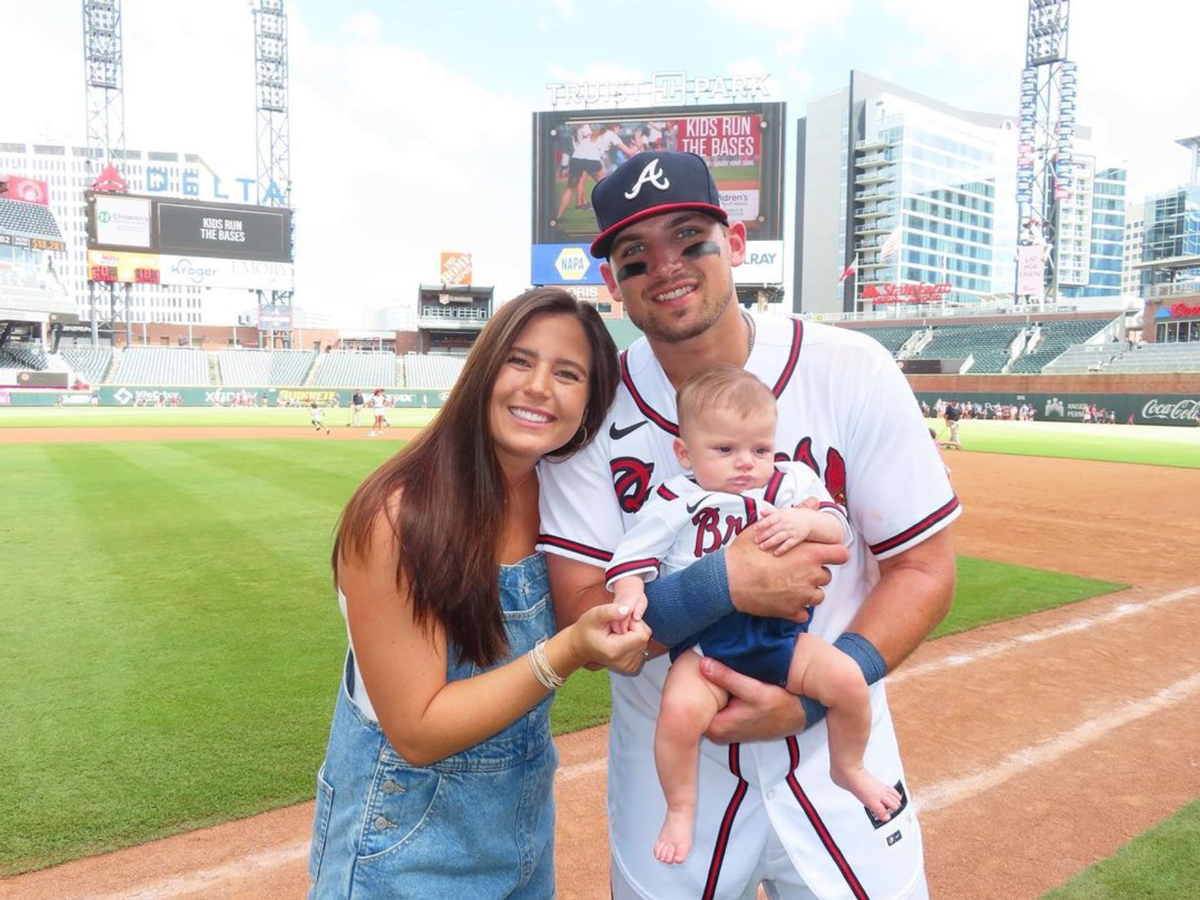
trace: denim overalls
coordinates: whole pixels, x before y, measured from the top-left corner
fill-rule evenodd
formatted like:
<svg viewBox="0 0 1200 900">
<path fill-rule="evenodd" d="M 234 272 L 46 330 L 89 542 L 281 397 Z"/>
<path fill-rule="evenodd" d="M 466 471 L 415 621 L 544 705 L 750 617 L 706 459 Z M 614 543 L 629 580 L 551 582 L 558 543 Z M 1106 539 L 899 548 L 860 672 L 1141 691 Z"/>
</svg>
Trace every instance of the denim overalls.
<svg viewBox="0 0 1200 900">
<path fill-rule="evenodd" d="M 549 697 L 494 737 L 428 767 L 411 766 L 396 753 L 379 727 L 352 700 L 355 683 L 353 657 L 349 655 L 335 710 L 325 761 L 318 773 L 315 817 L 309 862 L 310 900 L 371 900 L 379 898 L 547 900 L 555 895 L 553 855 L 554 825 L 553 778 L 558 756 L 550 738 Z M 500 566 L 499 589 L 512 658 L 518 658 L 555 628 L 544 556 L 539 552 L 512 566 Z M 450 647 L 447 679 L 463 679 L 482 671 L 470 662 L 459 665 Z"/>
</svg>

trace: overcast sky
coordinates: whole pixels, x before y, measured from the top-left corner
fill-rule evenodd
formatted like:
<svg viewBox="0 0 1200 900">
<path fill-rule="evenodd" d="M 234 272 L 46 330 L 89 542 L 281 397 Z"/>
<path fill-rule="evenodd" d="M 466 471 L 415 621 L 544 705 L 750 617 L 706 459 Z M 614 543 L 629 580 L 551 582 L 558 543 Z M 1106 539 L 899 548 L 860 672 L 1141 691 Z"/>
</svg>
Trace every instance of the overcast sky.
<svg viewBox="0 0 1200 900">
<path fill-rule="evenodd" d="M 412 303 L 418 283 L 437 281 L 440 250 L 472 252 L 476 284 L 493 284 L 504 299 L 528 285 L 531 205 L 531 112 L 549 108 L 548 82 L 647 78 L 655 71 L 686 70 L 690 76 L 767 73 L 773 99 L 787 101 L 789 193 L 796 118 L 804 115 L 807 100 L 845 85 L 852 67 L 963 108 L 1016 116 L 1027 0 L 823 0 L 607 0 L 603 4 L 558 0 L 285 0 L 290 36 L 292 182 L 297 218 L 297 305 L 345 315 L 344 326 L 357 326 L 359 308 Z M 199 153 L 223 178 L 254 177 L 256 156 L 252 18 L 247 0 L 123 0 L 126 147 Z M 1077 0 L 1071 6 L 1069 54 L 1079 68 L 1078 123 L 1092 127 L 1096 143 L 1109 159 L 1127 162 L 1133 199 L 1187 181 L 1190 158 L 1174 139 L 1200 133 L 1200 68 L 1194 59 L 1200 5 L 1182 0 Z M 5 94 L 0 141 L 83 142 L 85 135 L 81 5 L 79 0 L 0 0 L 0 17 L 7 35 L 0 58 Z"/>
</svg>

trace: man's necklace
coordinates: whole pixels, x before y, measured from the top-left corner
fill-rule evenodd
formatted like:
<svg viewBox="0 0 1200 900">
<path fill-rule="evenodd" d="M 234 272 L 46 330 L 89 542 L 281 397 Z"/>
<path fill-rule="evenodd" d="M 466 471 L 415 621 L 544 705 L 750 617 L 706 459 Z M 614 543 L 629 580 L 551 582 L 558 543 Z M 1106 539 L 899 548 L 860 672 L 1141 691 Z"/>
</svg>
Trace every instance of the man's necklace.
<svg viewBox="0 0 1200 900">
<path fill-rule="evenodd" d="M 747 326 L 749 332 L 748 351 L 748 356 L 752 353 L 754 348 L 756 335 L 756 325 L 754 319 L 743 309 L 741 314 Z"/>
</svg>

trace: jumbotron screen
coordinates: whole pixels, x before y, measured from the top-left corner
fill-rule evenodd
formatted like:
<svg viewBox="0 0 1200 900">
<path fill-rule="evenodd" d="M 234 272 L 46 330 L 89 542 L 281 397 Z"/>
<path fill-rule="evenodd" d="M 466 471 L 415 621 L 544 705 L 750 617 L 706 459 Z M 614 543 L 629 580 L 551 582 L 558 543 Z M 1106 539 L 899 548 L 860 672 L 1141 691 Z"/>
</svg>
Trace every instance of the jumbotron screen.
<svg viewBox="0 0 1200 900">
<path fill-rule="evenodd" d="M 553 112 L 534 113 L 533 244 L 588 244 L 598 234 L 590 204 L 592 186 L 634 153 L 646 150 L 672 150 L 694 152 L 707 160 L 730 218 L 744 221 L 750 241 L 776 241 L 782 238 L 782 177 L 784 146 L 784 103 Z"/>
</svg>

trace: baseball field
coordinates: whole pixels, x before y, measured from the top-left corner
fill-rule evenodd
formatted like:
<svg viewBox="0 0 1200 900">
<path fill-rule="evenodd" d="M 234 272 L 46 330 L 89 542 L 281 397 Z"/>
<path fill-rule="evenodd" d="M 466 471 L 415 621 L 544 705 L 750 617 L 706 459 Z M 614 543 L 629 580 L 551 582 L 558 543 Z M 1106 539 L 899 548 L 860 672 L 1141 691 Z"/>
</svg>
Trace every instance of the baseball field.
<svg viewBox="0 0 1200 900">
<path fill-rule="evenodd" d="M 332 434 L 314 431 L 305 410 L 91 409 L 0 409 L 0 898 L 282 898 L 302 895 L 313 779 L 322 754 L 346 639 L 327 565 L 337 515 L 357 483 L 435 413 L 424 410 L 391 412 L 393 427 L 375 439 L 347 425 L 346 409 L 325 412 Z M 1200 609 L 1200 429 L 967 421 L 961 426 L 966 451 L 944 453 L 965 512 L 953 529 L 961 563 L 954 610 L 937 632 L 887 683 L 913 796 L 921 811 L 931 888 L 939 898 L 1173 898 L 1200 896 Z M 563 762 L 558 779 L 560 896 L 607 898 L 604 817 L 606 678 L 574 677 L 554 704 Z"/>
</svg>

